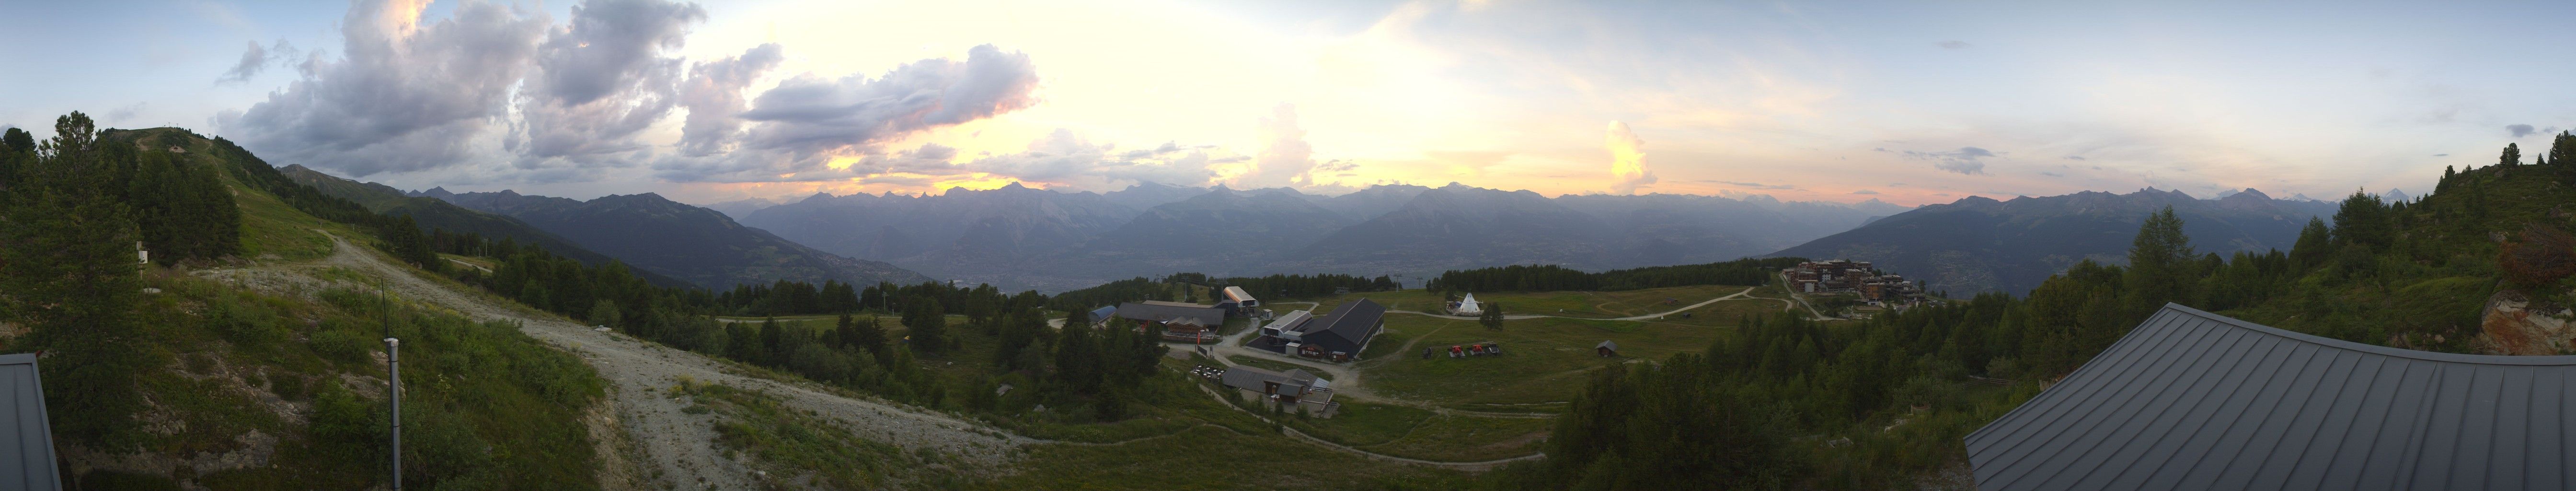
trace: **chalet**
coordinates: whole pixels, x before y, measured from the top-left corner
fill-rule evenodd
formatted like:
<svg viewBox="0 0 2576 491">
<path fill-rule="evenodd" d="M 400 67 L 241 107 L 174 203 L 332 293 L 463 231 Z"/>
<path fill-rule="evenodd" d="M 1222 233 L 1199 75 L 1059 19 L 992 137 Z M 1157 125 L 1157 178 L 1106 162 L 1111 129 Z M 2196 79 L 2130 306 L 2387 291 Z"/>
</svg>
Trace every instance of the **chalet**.
<svg viewBox="0 0 2576 491">
<path fill-rule="evenodd" d="M 1260 302 L 1239 286 L 1226 286 L 1221 291 L 1221 295 L 1216 307 L 1221 309 L 1225 309 L 1228 315 L 1249 317 L 1255 313 L 1260 305 Z"/>
<path fill-rule="evenodd" d="M 1262 337 L 1250 343 L 1251 347 L 1304 357 L 1341 361 L 1356 359 L 1373 336 L 1383 330 L 1385 307 L 1363 298 L 1344 305 L 1323 317 L 1314 317 L 1307 311 L 1295 311 L 1263 327 Z"/>
<path fill-rule="evenodd" d="M 1328 418 L 1337 413 L 1340 403 L 1332 401 L 1333 391 L 1329 380 L 1321 379 L 1303 370 L 1294 369 L 1282 372 L 1247 366 L 1236 366 L 1225 370 L 1220 379 L 1225 386 L 1237 389 L 1242 396 L 1287 412 L 1295 412 L 1302 409 L 1309 415 Z"/>
<path fill-rule="evenodd" d="M 1190 303 L 1159 301 L 1124 302 L 1115 308 L 1115 317 L 1129 323 L 1141 332 L 1156 326 L 1161 327 L 1164 340 L 1184 342 L 1208 342 L 1218 339 L 1217 331 L 1227 317 L 1224 309 Z"/>
<path fill-rule="evenodd" d="M 1606 340 L 1596 345 L 1596 354 L 1601 357 L 1614 357 L 1618 356 L 1618 346 L 1614 341 Z"/>
<path fill-rule="evenodd" d="M 1918 284 L 1900 275 L 1878 273 L 1871 262 L 1838 260 L 1801 262 L 1797 267 L 1785 269 L 1781 272 L 1782 278 L 1796 292 L 1813 294 L 1846 293 L 1857 294 L 1867 301 L 1892 303 L 1919 300 L 1923 295 Z"/>
</svg>

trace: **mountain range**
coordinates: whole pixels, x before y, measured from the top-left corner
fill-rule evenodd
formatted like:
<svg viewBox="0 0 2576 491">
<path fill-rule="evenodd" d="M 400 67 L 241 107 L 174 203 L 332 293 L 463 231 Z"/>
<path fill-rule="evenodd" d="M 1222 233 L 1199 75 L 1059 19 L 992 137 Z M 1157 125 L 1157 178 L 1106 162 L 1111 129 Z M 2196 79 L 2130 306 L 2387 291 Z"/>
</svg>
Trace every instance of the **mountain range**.
<svg viewBox="0 0 2576 491">
<path fill-rule="evenodd" d="M 756 228 L 746 227 L 716 210 L 671 201 L 653 193 L 605 196 L 585 201 L 556 197 L 522 195 L 513 191 L 457 193 L 435 188 L 410 194 L 434 199 L 475 210 L 515 218 L 641 268 L 715 289 L 785 280 L 819 283 L 830 280 L 866 285 L 879 282 L 914 283 L 932 281 L 928 276 L 881 262 L 852 259 L 810 248 Z"/>
<path fill-rule="evenodd" d="M 1962 296 L 1991 290 L 2024 295 L 2048 277 L 2084 259 L 2107 264 L 2126 264 L 2126 253 L 2144 217 L 2169 205 L 2175 209 L 2195 250 L 2204 253 L 2259 252 L 2271 249 L 2288 250 L 2311 217 L 2331 217 L 2338 203 L 2298 199 L 2276 199 L 2251 188 L 2212 199 L 2198 199 L 2182 192 L 2147 189 L 2125 194 L 2092 191 L 2056 196 L 2002 200 L 1974 196 L 1946 204 L 1928 205 L 1770 254 L 1775 257 L 1837 258 L 1873 262 L 1876 268 L 1925 281 L 1929 289 Z"/>
<path fill-rule="evenodd" d="M 1679 195 L 1545 197 L 1532 192 L 1485 189 L 1453 183 L 1446 186 L 1380 185 L 1337 196 L 1321 196 L 1284 188 L 1244 190 L 1147 184 L 1107 193 L 1052 191 L 1011 184 L 994 190 L 950 189 L 938 195 L 823 194 L 750 212 L 742 222 L 833 253 L 885 261 L 937 277 L 1049 291 L 1076 289 L 1120 278 L 1187 271 L 1221 275 L 1337 273 L 1423 277 L 1450 269 L 1533 263 L 1600 269 L 1715 261 L 1766 253 L 1859 225 L 1871 217 L 1894 214 L 1906 208 L 1875 201 L 1854 205 Z"/>
</svg>

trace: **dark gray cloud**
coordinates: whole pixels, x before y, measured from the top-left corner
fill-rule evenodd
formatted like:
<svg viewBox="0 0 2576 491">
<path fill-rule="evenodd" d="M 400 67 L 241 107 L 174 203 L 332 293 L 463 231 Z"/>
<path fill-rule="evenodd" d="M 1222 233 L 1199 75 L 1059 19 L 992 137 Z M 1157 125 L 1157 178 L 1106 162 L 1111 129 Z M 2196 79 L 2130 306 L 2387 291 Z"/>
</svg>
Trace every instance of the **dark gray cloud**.
<svg viewBox="0 0 2576 491">
<path fill-rule="evenodd" d="M 245 110 L 224 112 L 214 118 L 221 131 L 276 164 L 307 164 L 353 177 L 447 167 L 466 160 L 474 139 L 506 111 L 509 89 L 522 78 L 545 31 L 545 19 L 493 3 L 468 3 L 457 6 L 447 19 L 425 24 L 414 23 L 417 11 L 392 11 L 419 7 L 368 1 L 354 4 L 342 22 L 343 54 L 340 60 L 309 59 L 300 68 L 302 77 Z"/>
<path fill-rule="evenodd" d="M 300 56 L 300 52 L 285 40 L 279 39 L 272 46 L 264 47 L 255 41 L 249 41 L 245 52 L 235 65 L 217 79 L 217 83 L 239 83 L 257 75 L 272 65 L 283 65 Z"/>
<path fill-rule="evenodd" d="M 989 44 L 970 48 L 967 60 L 927 59 L 900 66 L 877 78 L 854 74 L 833 80 L 805 74 L 788 80 L 754 98 L 750 109 L 739 116 L 757 123 L 746 137 L 746 147 L 806 156 L 878 143 L 925 130 L 963 123 L 1029 107 L 1035 102 L 1032 92 L 1038 82 L 1034 66 L 1025 53 L 1005 52 Z"/>
<path fill-rule="evenodd" d="M 1936 43 L 1935 44 L 1940 47 L 1946 49 L 1963 49 L 1971 47 L 1971 44 L 1963 41 L 1955 40 L 1949 40 Z"/>
<path fill-rule="evenodd" d="M 2523 137 L 2535 133 L 2536 129 L 2533 125 L 2525 124 L 2512 124 L 2504 127 L 2512 137 Z"/>
<path fill-rule="evenodd" d="M 655 0 L 594 0 L 572 7 L 570 21 L 550 32 L 535 54 L 536 69 L 520 93 L 518 104 L 520 120 L 503 148 L 521 153 L 520 168 L 534 168 L 556 158 L 593 165 L 648 148 L 633 137 L 668 114 L 677 102 L 682 60 L 664 53 L 681 48 L 689 25 L 706 19 L 706 12 L 696 5 Z"/>
<path fill-rule="evenodd" d="M 739 136 L 743 122 L 738 116 L 747 106 L 743 93 L 753 81 L 783 61 L 783 47 L 772 42 L 753 48 L 740 55 L 695 65 L 682 88 L 680 104 L 688 110 L 678 145 L 682 153 L 694 156 L 705 156 L 726 150 L 730 143 Z"/>
<path fill-rule="evenodd" d="M 2069 160 L 2079 160 L 2077 161 L 2088 160 L 2082 156 L 2073 155 L 2069 155 L 2062 158 Z"/>
<path fill-rule="evenodd" d="M 1997 153 L 1977 147 L 1963 147 L 1957 150 L 1932 152 L 1912 151 L 1903 151 L 1903 155 L 1909 158 L 1934 161 L 1935 169 L 1969 175 L 1984 174 L 1984 162 L 1980 159 L 2000 156 Z"/>
</svg>

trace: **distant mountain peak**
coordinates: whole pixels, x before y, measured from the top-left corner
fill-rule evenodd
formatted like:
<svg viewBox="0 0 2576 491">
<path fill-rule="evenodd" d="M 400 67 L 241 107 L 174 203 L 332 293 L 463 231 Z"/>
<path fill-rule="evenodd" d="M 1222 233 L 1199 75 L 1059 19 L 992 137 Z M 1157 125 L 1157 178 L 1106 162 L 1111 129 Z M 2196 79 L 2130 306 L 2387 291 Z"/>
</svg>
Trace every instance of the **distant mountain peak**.
<svg viewBox="0 0 2576 491">
<path fill-rule="evenodd" d="M 1018 181 L 1013 181 L 997 189 L 1004 190 L 1017 190 L 1030 189 L 1022 185 L 1022 183 Z"/>
</svg>

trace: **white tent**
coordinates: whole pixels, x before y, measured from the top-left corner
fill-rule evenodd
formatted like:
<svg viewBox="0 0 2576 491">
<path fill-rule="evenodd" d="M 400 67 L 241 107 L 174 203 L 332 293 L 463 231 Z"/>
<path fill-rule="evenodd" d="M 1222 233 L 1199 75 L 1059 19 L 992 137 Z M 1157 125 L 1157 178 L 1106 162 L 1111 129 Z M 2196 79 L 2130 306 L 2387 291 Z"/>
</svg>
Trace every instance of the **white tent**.
<svg viewBox="0 0 2576 491">
<path fill-rule="evenodd" d="M 1481 305 L 1474 299 L 1472 292 L 1464 296 L 1459 305 L 1455 310 L 1456 313 L 1462 315 L 1477 315 L 1481 314 Z"/>
</svg>

